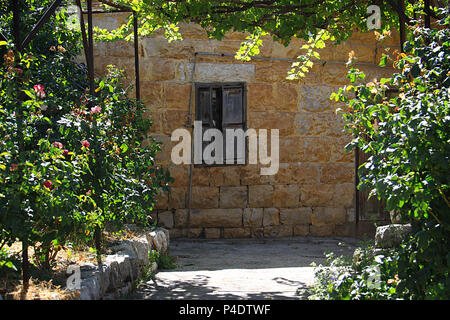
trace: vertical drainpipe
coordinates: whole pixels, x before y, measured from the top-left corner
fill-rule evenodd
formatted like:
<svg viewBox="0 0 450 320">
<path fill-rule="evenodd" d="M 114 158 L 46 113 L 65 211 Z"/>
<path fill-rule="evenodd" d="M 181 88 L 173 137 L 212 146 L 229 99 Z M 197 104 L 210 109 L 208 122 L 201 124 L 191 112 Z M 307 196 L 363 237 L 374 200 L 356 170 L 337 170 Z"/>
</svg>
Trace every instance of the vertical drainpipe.
<svg viewBox="0 0 450 320">
<path fill-rule="evenodd" d="M 188 120 L 187 121 L 186 127 L 191 128 L 191 159 L 190 163 L 189 182 L 188 204 L 187 223 L 187 238 L 190 238 L 190 217 L 191 213 L 192 191 L 193 165 L 194 155 L 194 142 L 193 131 L 194 133 L 192 122 L 192 114 L 193 100 L 195 92 L 194 78 L 196 66 L 196 60 L 197 54 L 195 51 L 194 56 L 193 68 L 191 75 L 191 86 L 189 106 Z"/>
</svg>

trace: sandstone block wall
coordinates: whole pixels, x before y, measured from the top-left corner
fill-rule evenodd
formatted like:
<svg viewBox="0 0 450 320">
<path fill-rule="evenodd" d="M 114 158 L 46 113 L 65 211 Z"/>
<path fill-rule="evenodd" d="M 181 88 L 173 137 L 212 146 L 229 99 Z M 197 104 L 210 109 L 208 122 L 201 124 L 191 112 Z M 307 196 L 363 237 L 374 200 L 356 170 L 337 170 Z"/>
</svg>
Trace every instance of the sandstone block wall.
<svg viewBox="0 0 450 320">
<path fill-rule="evenodd" d="M 387 77 L 393 69 L 377 67 L 384 46 L 397 47 L 398 36 L 383 45 L 376 42 L 372 34 L 357 34 L 339 46 L 330 46 L 320 51 L 322 60 L 317 62 L 305 78 L 295 81 L 285 80 L 291 62 L 258 59 L 243 63 L 231 57 L 197 56 L 195 82 L 247 82 L 247 128 L 280 130 L 280 168 L 275 176 L 261 176 L 259 165 L 193 168 L 192 209 L 190 220 L 190 236 L 212 238 L 264 237 L 352 235 L 355 220 L 354 199 L 354 155 L 345 152 L 344 147 L 351 139 L 343 131 L 343 121 L 335 112 L 337 105 L 329 99 L 330 94 L 347 83 L 345 62 L 351 49 L 355 51 L 359 68 L 366 72 L 368 79 Z M 169 229 L 172 238 L 187 236 L 187 213 L 189 174 L 189 165 L 174 165 L 170 159 L 172 145 L 170 135 L 174 129 L 185 127 L 188 113 L 194 52 L 235 53 L 245 35 L 233 32 L 221 41 L 208 39 L 205 32 L 195 25 L 183 25 L 181 30 L 184 40 L 168 44 L 161 32 L 141 40 L 139 45 L 142 100 L 148 105 L 148 114 L 155 121 L 150 133 L 162 144 L 163 151 L 156 159 L 160 165 L 168 168 L 175 180 L 170 193 L 161 195 L 153 215 L 163 227 Z M 130 83 L 134 81 L 133 43 L 117 42 L 113 43 L 98 43 L 95 49 L 95 66 L 98 74 L 103 73 L 107 64 L 116 64 L 127 72 Z M 279 58 L 294 58 L 300 54 L 302 41 L 294 39 L 288 48 L 267 38 L 261 51 L 261 56 Z M 113 28 L 113 18 L 121 22 L 123 15 L 106 16 L 95 15 L 95 24 Z"/>
</svg>

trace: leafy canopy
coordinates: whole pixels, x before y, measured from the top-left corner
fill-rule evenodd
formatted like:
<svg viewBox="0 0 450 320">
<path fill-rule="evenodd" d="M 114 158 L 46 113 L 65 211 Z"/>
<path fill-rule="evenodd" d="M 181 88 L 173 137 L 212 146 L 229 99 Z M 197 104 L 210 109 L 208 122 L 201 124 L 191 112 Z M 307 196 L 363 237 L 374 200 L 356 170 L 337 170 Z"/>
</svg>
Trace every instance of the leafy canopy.
<svg viewBox="0 0 450 320">
<path fill-rule="evenodd" d="M 424 10 L 437 17 L 436 8 L 424 8 L 424 1 L 405 1 L 404 8 L 399 7 L 397 1 L 391 0 L 382 1 L 364 0 L 305 0 L 301 1 L 279 0 L 234 0 L 230 1 L 180 0 L 171 1 L 157 0 L 98 0 L 109 8 L 108 4 L 122 8 L 130 8 L 137 13 L 139 24 L 138 33 L 142 36 L 150 34 L 161 28 L 165 30 L 165 34 L 169 41 L 182 39 L 178 26 L 181 22 L 200 24 L 210 37 L 220 40 L 229 32 L 245 32 L 249 33 L 236 55 L 237 59 L 247 61 L 260 53 L 259 49 L 263 44 L 263 36 L 270 35 L 273 39 L 287 46 L 293 38 L 303 39 L 308 43 L 303 48 L 305 53 L 297 57 L 298 62 L 294 62 L 287 78 L 292 79 L 305 76 L 312 66 L 315 59 L 321 59 L 317 49 L 324 48 L 327 40 L 337 43 L 347 39 L 355 31 L 368 32 L 367 18 L 372 14 L 367 8 L 374 4 L 379 6 L 381 17 L 381 31 L 386 32 L 393 29 L 398 29 L 400 17 L 409 24 L 413 23 L 412 17 L 418 14 L 423 14 Z M 98 39 L 109 41 L 120 39 L 132 40 L 133 36 L 133 19 L 131 14 L 127 23 L 112 31 L 95 28 Z"/>
</svg>

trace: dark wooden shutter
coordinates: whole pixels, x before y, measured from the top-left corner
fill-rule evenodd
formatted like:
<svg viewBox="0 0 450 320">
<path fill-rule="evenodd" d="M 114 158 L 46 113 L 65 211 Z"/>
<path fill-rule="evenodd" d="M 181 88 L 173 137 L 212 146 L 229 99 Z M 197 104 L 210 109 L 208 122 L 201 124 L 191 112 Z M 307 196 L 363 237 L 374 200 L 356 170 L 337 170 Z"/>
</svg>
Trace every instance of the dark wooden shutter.
<svg viewBox="0 0 450 320">
<path fill-rule="evenodd" d="M 243 103 L 244 105 L 243 96 L 243 91 L 244 91 L 242 87 L 223 87 L 223 126 L 232 125 L 242 125 L 244 121 L 244 116 Z"/>
<path fill-rule="evenodd" d="M 227 142 L 226 135 L 226 129 L 241 129 L 245 132 L 246 128 L 245 121 L 246 123 L 245 100 L 245 86 L 223 86 L 222 89 L 223 94 L 222 117 L 222 128 L 224 136 L 224 163 L 227 164 L 226 143 Z M 245 137 L 241 148 L 243 158 L 237 160 L 237 154 L 238 142 L 235 137 L 234 146 L 234 155 L 233 162 L 234 164 L 245 163 L 246 155 L 246 148 Z"/>
<path fill-rule="evenodd" d="M 369 190 L 357 190 L 357 207 L 358 221 L 387 221 L 389 218 L 389 213 L 385 209 L 385 203 L 383 200 L 379 200 L 376 196 L 369 197 Z M 357 169 L 363 164 L 367 161 L 370 155 L 363 152 L 358 148 L 356 151 L 356 159 L 355 164 Z M 358 176 L 355 180 L 357 186 L 359 182 Z"/>
<path fill-rule="evenodd" d="M 212 128 L 213 124 L 212 113 L 211 98 L 211 86 L 204 85 L 197 87 L 197 104 L 195 120 L 198 121 L 202 121 L 202 155 L 205 148 L 210 142 L 204 141 L 203 140 L 204 133 L 206 129 Z M 204 158 L 203 161 L 204 164 Z"/>
<path fill-rule="evenodd" d="M 204 125 L 210 126 L 212 125 L 212 121 L 211 98 L 211 87 L 198 87 L 197 90 L 197 98 L 198 96 L 197 105 L 197 110 L 195 119 L 198 121 L 202 121 L 203 126 Z"/>
</svg>

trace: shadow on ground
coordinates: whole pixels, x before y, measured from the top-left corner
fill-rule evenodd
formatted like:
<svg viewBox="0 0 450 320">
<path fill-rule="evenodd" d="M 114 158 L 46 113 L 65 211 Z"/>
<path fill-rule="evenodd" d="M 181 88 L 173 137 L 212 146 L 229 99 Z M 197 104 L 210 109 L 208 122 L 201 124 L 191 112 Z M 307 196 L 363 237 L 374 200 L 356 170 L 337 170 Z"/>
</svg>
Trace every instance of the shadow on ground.
<svg viewBox="0 0 450 320">
<path fill-rule="evenodd" d="M 314 269 L 310 263 L 323 264 L 325 261 L 325 252 L 331 251 L 337 254 L 351 255 L 358 244 L 358 240 L 349 238 L 292 238 L 290 239 L 262 240 L 247 239 L 243 240 L 224 240 L 206 241 L 180 240 L 172 241 L 170 248 L 170 255 L 176 258 L 177 268 L 172 270 L 160 270 L 153 279 L 140 285 L 134 294 L 130 295 L 127 299 L 142 299 L 163 300 L 178 299 L 209 300 L 226 299 L 230 300 L 249 299 L 299 299 L 306 298 L 308 291 L 314 280 Z"/>
<path fill-rule="evenodd" d="M 243 292 L 231 292 L 221 291 L 221 287 L 209 285 L 212 276 L 198 275 L 191 279 L 181 280 L 162 280 L 158 279 L 150 281 L 140 286 L 137 292 L 127 299 L 141 299 L 164 300 L 176 300 L 180 299 L 187 300 L 239 300 L 243 299 L 254 300 L 277 299 L 289 300 L 306 298 L 308 287 L 305 283 L 299 281 L 283 280 L 291 282 L 292 290 L 288 296 L 285 291 Z M 302 295 L 294 295 L 297 290 L 301 291 Z"/>
<path fill-rule="evenodd" d="M 354 250 L 358 244 L 358 240 L 351 238 L 318 238 L 307 237 L 303 238 L 275 239 L 265 239 L 261 240 L 253 239 L 242 239 L 207 241 L 195 240 L 180 240 L 172 241 L 170 248 L 170 255 L 176 257 L 178 267 L 176 271 L 240 269 L 269 268 L 310 267 L 313 262 L 317 264 L 325 262 L 325 252 L 331 251 L 337 254 L 352 255 Z"/>
</svg>

